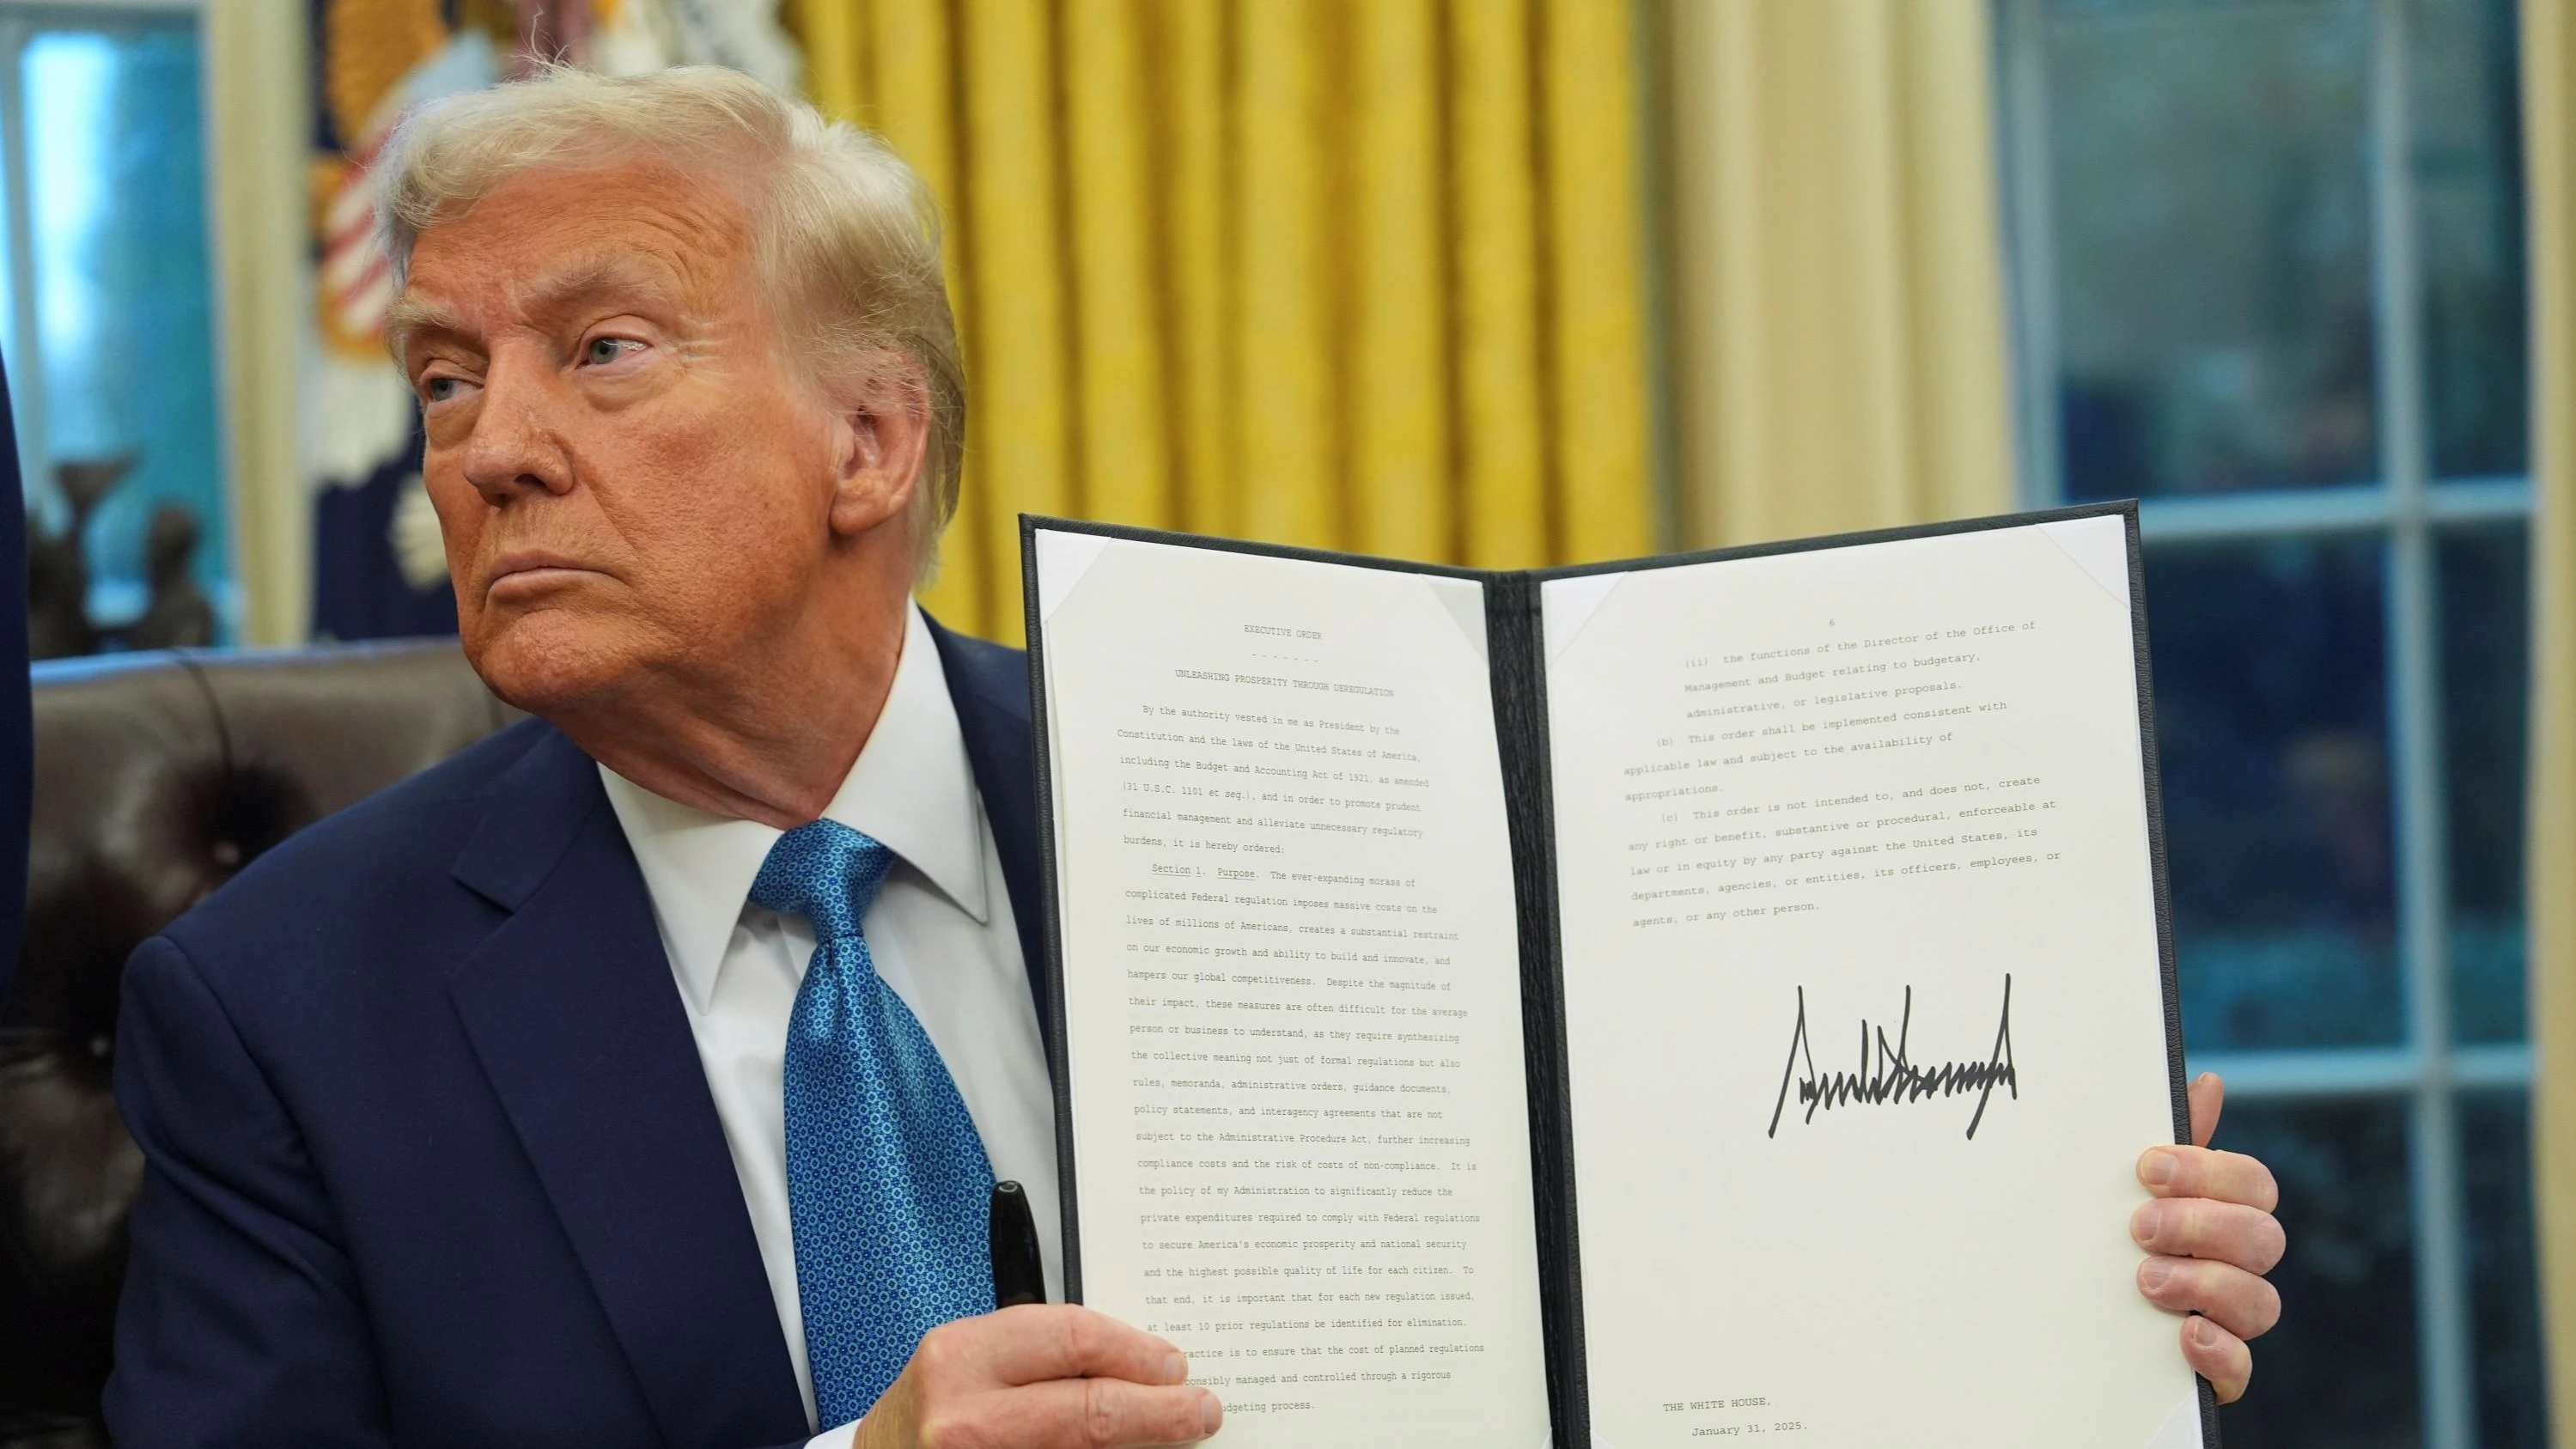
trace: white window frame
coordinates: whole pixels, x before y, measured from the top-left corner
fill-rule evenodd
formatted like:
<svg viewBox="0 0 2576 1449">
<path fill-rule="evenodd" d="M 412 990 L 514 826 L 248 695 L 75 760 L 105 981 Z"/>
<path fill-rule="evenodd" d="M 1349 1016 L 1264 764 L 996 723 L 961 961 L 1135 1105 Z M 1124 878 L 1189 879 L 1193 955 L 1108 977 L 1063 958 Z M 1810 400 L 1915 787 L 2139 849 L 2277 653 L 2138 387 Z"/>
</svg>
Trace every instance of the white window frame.
<svg viewBox="0 0 2576 1449">
<path fill-rule="evenodd" d="M 2528 1092 L 2533 1066 L 2528 1044 L 2460 1045 L 2452 1041 L 2449 946 L 2450 896 L 2435 541 L 2446 527 L 2529 519 L 2533 496 L 2528 477 L 2431 478 L 2413 173 L 2408 165 L 2410 41 L 2403 0 L 2375 0 L 2369 88 L 2372 290 L 2380 482 L 2367 485 L 2142 500 L 2141 530 L 2148 549 L 2179 542 L 2277 537 L 2373 537 L 2386 541 L 2385 615 L 2398 964 L 2404 1009 L 2400 1045 L 2191 1053 L 2190 1069 L 2220 1071 L 2234 1100 L 2403 1099 L 2409 1104 L 2409 1171 L 2419 1372 L 2425 1449 L 2475 1449 L 2479 1442 L 2459 1117 L 2461 1093 L 2498 1090 Z M 2052 203 L 2047 151 L 2049 107 L 2044 0 L 1996 0 L 1999 130 L 2012 264 L 2017 422 L 2024 503 L 2037 508 L 2062 501 Z"/>
</svg>

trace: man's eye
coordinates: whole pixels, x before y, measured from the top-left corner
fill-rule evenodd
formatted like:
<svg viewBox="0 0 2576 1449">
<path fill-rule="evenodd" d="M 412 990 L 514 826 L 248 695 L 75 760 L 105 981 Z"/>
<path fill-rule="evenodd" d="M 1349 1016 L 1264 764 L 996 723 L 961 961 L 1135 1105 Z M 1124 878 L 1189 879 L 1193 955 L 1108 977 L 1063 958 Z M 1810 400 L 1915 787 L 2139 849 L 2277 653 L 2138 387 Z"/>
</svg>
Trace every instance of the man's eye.
<svg viewBox="0 0 2576 1449">
<path fill-rule="evenodd" d="M 584 361 L 593 365 L 604 365 L 617 362 L 631 350 L 640 349 L 640 344 L 628 339 L 609 337 L 599 337 L 587 343 L 584 350 Z"/>
<path fill-rule="evenodd" d="M 453 397 L 459 384 L 459 379 L 446 376 L 440 376 L 427 379 L 423 385 L 423 392 L 426 399 L 431 402 L 441 402 Z"/>
</svg>

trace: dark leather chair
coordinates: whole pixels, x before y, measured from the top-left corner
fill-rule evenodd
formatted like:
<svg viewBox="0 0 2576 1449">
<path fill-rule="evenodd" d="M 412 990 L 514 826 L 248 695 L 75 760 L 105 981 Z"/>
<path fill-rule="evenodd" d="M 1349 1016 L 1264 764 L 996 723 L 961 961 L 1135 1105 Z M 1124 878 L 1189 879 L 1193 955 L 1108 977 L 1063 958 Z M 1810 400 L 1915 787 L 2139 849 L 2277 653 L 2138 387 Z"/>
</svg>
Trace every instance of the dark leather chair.
<svg viewBox="0 0 2576 1449">
<path fill-rule="evenodd" d="M 461 749 L 518 716 L 489 695 L 452 643 L 330 647 L 276 654 L 135 653 L 36 666 L 33 677 L 35 777 L 27 912 L 19 970 L 0 1018 L 0 1449 L 105 1444 L 95 1410 L 109 1368 L 112 1320 L 123 1269 L 125 1220 L 143 1165 L 116 1112 L 109 1079 L 121 970 L 131 949 L 290 833 Z"/>
</svg>

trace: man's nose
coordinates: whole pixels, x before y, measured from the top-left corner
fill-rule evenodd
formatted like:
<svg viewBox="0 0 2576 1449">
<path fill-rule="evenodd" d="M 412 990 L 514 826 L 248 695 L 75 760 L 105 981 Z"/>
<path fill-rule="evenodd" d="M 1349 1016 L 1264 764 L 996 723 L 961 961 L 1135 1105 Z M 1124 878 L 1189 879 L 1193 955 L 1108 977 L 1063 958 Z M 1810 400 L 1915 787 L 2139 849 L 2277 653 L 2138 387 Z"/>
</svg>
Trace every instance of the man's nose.
<svg viewBox="0 0 2576 1449">
<path fill-rule="evenodd" d="M 495 358 L 485 379 L 485 392 L 461 456 L 465 479 L 492 505 L 499 506 L 517 495 L 540 492 L 560 495 L 570 489 L 573 471 L 556 422 L 564 405 L 543 368 L 518 358 Z"/>
</svg>

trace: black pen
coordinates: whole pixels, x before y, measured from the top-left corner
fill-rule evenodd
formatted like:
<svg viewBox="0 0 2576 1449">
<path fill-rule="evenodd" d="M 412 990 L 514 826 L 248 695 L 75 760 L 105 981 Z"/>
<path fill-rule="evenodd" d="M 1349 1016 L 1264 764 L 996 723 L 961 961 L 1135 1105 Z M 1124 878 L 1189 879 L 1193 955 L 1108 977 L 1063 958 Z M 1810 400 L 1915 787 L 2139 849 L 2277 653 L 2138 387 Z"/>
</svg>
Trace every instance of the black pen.
<svg viewBox="0 0 2576 1449">
<path fill-rule="evenodd" d="M 1027 1196 L 1019 1183 L 1009 1180 L 997 1182 L 990 1197 L 989 1241 L 995 1308 L 1046 1302 L 1038 1236 Z"/>
</svg>

